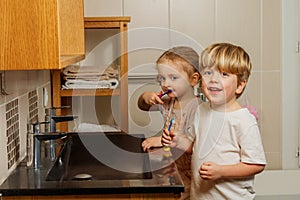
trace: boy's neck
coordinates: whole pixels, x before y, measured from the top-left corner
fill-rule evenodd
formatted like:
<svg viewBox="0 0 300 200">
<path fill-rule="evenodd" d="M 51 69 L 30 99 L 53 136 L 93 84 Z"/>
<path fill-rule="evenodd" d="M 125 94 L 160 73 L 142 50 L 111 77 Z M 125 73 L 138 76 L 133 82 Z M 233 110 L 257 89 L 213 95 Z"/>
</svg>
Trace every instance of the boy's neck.
<svg viewBox="0 0 300 200">
<path fill-rule="evenodd" d="M 236 100 L 236 99 L 233 100 L 229 102 L 224 103 L 226 104 L 216 104 L 210 103 L 210 107 L 214 110 L 220 112 L 231 112 L 241 109 L 242 107 Z"/>
</svg>

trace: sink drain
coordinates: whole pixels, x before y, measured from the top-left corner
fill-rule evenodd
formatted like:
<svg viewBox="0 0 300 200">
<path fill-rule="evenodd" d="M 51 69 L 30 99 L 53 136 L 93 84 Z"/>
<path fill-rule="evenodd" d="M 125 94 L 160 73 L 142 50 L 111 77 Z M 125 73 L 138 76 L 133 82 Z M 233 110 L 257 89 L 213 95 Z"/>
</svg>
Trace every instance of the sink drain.
<svg viewBox="0 0 300 200">
<path fill-rule="evenodd" d="M 86 173 L 83 173 L 75 175 L 72 179 L 75 180 L 88 180 L 92 179 L 92 175 Z"/>
</svg>

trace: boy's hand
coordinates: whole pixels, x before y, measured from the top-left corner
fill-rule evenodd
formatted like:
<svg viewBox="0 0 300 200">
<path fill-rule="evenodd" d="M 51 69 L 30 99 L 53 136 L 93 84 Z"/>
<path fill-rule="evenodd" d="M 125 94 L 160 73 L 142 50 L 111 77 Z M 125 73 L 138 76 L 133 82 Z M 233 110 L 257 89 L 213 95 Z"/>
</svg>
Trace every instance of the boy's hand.
<svg viewBox="0 0 300 200">
<path fill-rule="evenodd" d="M 201 167 L 200 167 L 198 171 L 199 171 L 200 177 L 206 180 L 216 180 L 222 177 L 221 172 L 222 166 L 215 163 L 209 162 L 205 162 L 207 163 L 203 163 Z"/>
<path fill-rule="evenodd" d="M 145 92 L 142 96 L 144 103 L 149 104 L 147 105 L 163 104 L 164 102 L 160 99 L 158 95 L 159 95 L 159 93 L 151 92 Z"/>
</svg>

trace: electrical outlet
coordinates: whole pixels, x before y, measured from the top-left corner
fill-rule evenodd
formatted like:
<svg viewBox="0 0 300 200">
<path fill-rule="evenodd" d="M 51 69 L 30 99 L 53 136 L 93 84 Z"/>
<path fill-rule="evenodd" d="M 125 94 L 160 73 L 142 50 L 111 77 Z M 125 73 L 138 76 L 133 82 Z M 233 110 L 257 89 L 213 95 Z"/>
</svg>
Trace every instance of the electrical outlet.
<svg viewBox="0 0 300 200">
<path fill-rule="evenodd" d="M 46 107 L 48 106 L 48 93 L 47 88 L 44 87 L 43 90 L 43 106 Z"/>
</svg>

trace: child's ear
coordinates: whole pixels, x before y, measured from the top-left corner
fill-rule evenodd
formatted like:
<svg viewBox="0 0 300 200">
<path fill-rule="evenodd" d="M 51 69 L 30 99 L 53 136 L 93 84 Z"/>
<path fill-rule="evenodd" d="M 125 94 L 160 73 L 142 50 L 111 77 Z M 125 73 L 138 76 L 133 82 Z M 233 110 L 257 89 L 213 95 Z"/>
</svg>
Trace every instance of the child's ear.
<svg viewBox="0 0 300 200">
<path fill-rule="evenodd" d="M 191 81 L 191 86 L 194 86 L 199 82 L 200 78 L 200 74 L 196 72 L 194 73 L 193 73 L 190 79 Z"/>
<path fill-rule="evenodd" d="M 240 82 L 237 88 L 235 93 L 239 95 L 240 94 L 242 93 L 246 85 L 247 81 L 245 80 L 244 80 Z"/>
</svg>

